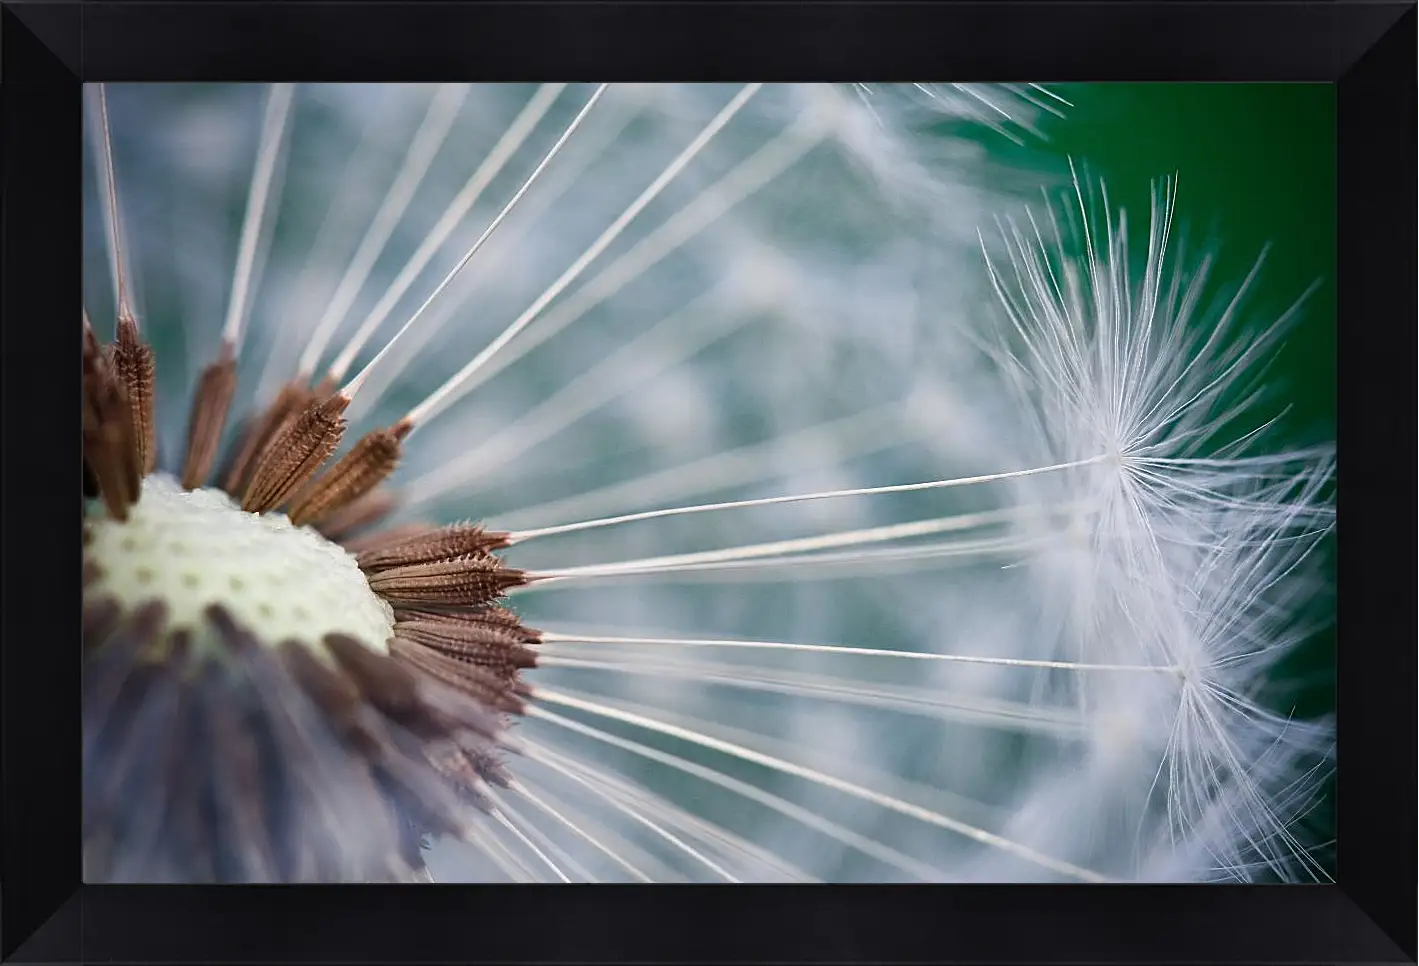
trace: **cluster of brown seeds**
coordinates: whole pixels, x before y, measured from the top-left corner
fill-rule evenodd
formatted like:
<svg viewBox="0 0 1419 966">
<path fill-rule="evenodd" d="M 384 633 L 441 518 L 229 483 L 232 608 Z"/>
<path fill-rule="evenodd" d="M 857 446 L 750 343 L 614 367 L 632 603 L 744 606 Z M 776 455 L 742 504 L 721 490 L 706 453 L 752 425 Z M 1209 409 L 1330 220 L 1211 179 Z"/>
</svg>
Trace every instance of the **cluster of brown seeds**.
<svg viewBox="0 0 1419 966">
<path fill-rule="evenodd" d="M 529 576 L 504 565 L 494 552 L 506 546 L 508 536 L 473 525 L 411 524 L 370 532 L 397 502 L 381 485 L 396 467 L 407 426 L 371 431 L 322 474 L 344 435 L 346 398 L 328 386 L 287 385 L 268 407 L 243 425 L 227 464 L 218 468 L 218 446 L 236 385 L 235 357 L 228 346 L 197 380 L 180 480 L 183 490 L 199 489 L 215 471 L 223 489 L 246 514 L 285 512 L 295 526 L 309 525 L 353 556 L 369 587 L 393 612 L 392 638 L 375 643 L 332 632 L 319 640 L 264 640 L 217 601 L 204 608 L 205 627 L 173 625 L 167 588 L 156 588 L 150 600 L 121 602 L 102 590 L 103 566 L 91 553 L 89 499 L 100 499 L 110 521 L 126 522 L 157 462 L 154 432 L 155 361 L 134 320 L 124 317 L 113 344 L 101 345 L 85 319 L 83 359 L 85 510 L 83 738 L 85 874 L 90 881 L 390 881 L 424 877 L 420 844 L 426 833 L 469 837 L 475 810 L 492 808 L 487 786 L 509 783 L 501 761 L 508 726 L 530 693 L 519 674 L 534 665 L 539 634 L 496 601 Z"/>
</svg>

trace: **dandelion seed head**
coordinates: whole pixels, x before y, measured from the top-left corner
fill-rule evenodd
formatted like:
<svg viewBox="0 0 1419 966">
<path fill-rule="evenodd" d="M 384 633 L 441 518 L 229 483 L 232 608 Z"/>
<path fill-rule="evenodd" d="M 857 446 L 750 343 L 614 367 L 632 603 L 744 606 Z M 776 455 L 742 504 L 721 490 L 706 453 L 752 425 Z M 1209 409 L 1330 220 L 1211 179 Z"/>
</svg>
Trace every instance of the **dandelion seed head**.
<svg viewBox="0 0 1419 966">
<path fill-rule="evenodd" d="M 350 634 L 372 650 L 385 650 L 393 625 L 392 607 L 371 592 L 352 555 L 308 527 L 293 527 L 286 515 L 245 513 L 225 492 L 210 488 L 184 490 L 165 473 L 145 478 L 141 496 L 124 522 L 113 521 L 99 508 L 88 519 L 88 556 L 103 574 L 86 592 L 91 596 L 113 596 L 123 608 L 134 608 L 148 599 L 161 598 L 168 608 L 170 627 L 199 632 L 206 626 L 205 609 L 220 603 L 264 641 L 321 640 L 328 633 Z"/>
<path fill-rule="evenodd" d="M 336 549 L 392 624 L 369 652 L 392 663 L 368 666 L 360 723 L 379 722 L 409 761 L 421 809 L 395 808 L 429 836 L 436 878 L 910 881 L 1306 877 L 1317 873 L 1302 824 L 1328 762 L 1329 723 L 1292 720 L 1276 672 L 1306 637 L 1313 550 L 1334 523 L 1327 496 L 1334 458 L 1323 449 L 1278 452 L 1269 423 L 1252 432 L 1281 323 L 1256 325 L 1236 290 L 1215 297 L 1208 259 L 1185 260 L 1172 242 L 1173 188 L 1160 187 L 1142 233 L 1086 178 L 1061 205 L 1021 210 L 990 153 L 961 131 L 1027 142 L 1058 103 L 1034 86 L 924 85 L 612 85 L 515 209 L 500 210 L 595 93 L 588 85 L 408 86 L 377 97 L 335 84 L 300 90 L 289 184 L 254 301 L 225 443 L 236 443 L 286 383 L 428 110 L 464 93 L 446 139 L 310 373 L 312 385 L 338 355 L 363 382 L 344 416 L 353 432 L 329 457 L 336 466 L 364 434 L 417 413 L 417 431 L 378 491 L 389 520 L 339 537 L 288 526 Z M 397 534 L 469 518 L 525 529 L 491 560 L 453 553 L 438 574 L 371 563 L 362 540 L 397 555 Z M 423 859 L 417 841 L 321 815 L 318 795 L 294 808 L 301 821 L 397 846 L 321 869 L 321 877 L 403 877 Z M 733 99 L 742 108 L 603 248 L 600 238 Z M 155 313 L 153 338 L 181 335 L 191 364 L 159 399 L 183 398 L 214 356 L 182 314 Z M 465 212 L 449 201 L 530 107 L 543 112 Z M 501 638 L 507 618 L 538 644 L 517 669 L 446 658 Z M 386 674 L 416 680 L 422 731 L 371 697 Z M 449 579 L 511 597 L 455 607 L 398 596 L 443 593 Z M 194 291 L 227 292 L 223 257 L 183 256 Z M 342 759 L 340 729 L 315 743 L 328 766 L 354 783 L 366 758 Z M 164 403 L 157 414 L 166 453 L 182 453 L 182 412 Z M 424 310 L 431 290 L 502 215 L 492 239 Z M 388 313 L 355 349 L 354 330 L 382 304 Z M 461 714 L 479 722 L 477 741 L 447 725 Z M 410 258 L 455 214 L 420 268 Z M 300 118 L 319 117 L 320 137 L 300 136 Z M 891 497 L 872 488 L 937 480 Z M 340 664 L 308 626 L 309 650 Z M 287 518 L 275 504 L 257 517 L 268 528 Z M 260 111 L 247 111 L 231 123 L 249 134 Z M 564 271 L 600 248 L 564 287 Z"/>
</svg>

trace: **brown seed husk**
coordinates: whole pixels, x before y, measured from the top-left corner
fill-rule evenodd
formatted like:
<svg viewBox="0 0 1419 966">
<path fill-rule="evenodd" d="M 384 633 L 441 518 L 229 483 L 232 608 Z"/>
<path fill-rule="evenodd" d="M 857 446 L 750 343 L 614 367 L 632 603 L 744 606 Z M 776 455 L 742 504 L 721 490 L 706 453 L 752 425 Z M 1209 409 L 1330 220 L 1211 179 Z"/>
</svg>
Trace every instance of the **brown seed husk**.
<svg viewBox="0 0 1419 966">
<path fill-rule="evenodd" d="M 342 395 L 336 394 L 324 400 L 310 403 L 293 421 L 273 437 L 254 469 L 250 483 L 242 499 L 242 509 L 247 512 L 264 512 L 275 509 L 285 503 L 289 496 L 308 481 L 338 446 L 346 425 L 342 415 L 350 400 Z"/>
<path fill-rule="evenodd" d="M 133 429 L 133 411 L 126 387 L 115 371 L 110 359 L 113 353 L 100 346 L 91 328 L 86 324 L 84 330 L 82 369 L 82 441 L 85 465 L 110 515 L 117 520 L 126 520 L 128 507 L 138 499 L 142 473 L 141 460 Z"/>
<path fill-rule="evenodd" d="M 156 366 L 152 347 L 141 340 L 135 319 L 120 317 L 116 341 L 111 347 L 111 359 L 118 378 L 126 390 L 130 409 L 130 423 L 139 466 L 143 475 L 151 472 L 156 464 L 157 452 L 155 438 L 155 388 Z"/>
<path fill-rule="evenodd" d="M 460 693 L 471 696 L 485 706 L 504 713 L 522 713 L 524 705 L 509 682 L 486 668 L 453 658 L 417 643 L 396 636 L 390 642 L 390 652 L 405 663 L 451 686 Z"/>
<path fill-rule="evenodd" d="M 244 495 L 252 473 L 273 439 L 316 399 L 316 392 L 302 383 L 291 382 L 282 386 L 277 395 L 261 413 L 247 421 L 240 434 L 234 457 L 224 473 L 223 489 L 238 500 Z"/>
<path fill-rule="evenodd" d="M 368 494 L 394 471 L 402 454 L 401 440 L 409 428 L 402 424 L 391 429 L 372 431 L 358 441 L 354 447 L 331 468 L 307 485 L 293 502 L 289 514 L 292 523 L 296 525 L 318 522 L 331 513 L 344 508 Z"/>
<path fill-rule="evenodd" d="M 430 621 L 477 625 L 506 630 L 514 634 L 522 644 L 536 644 L 541 642 L 541 631 L 523 624 L 519 615 L 505 607 L 494 604 L 490 604 L 475 608 L 439 607 L 433 606 L 411 607 L 394 606 L 395 621 Z"/>
<path fill-rule="evenodd" d="M 368 575 L 370 587 L 394 604 L 477 607 L 494 601 L 512 587 L 526 583 L 526 576 L 522 571 L 505 567 L 498 558 L 489 553 L 408 566 L 395 567 Z"/>
<path fill-rule="evenodd" d="M 509 536 L 506 532 L 488 531 L 482 525 L 460 524 L 446 527 L 430 527 L 425 531 L 357 552 L 357 561 L 360 567 L 368 573 L 395 568 L 451 560 L 468 556 L 488 557 L 493 550 L 507 546 Z"/>
<path fill-rule="evenodd" d="M 509 677 L 524 669 L 536 667 L 537 654 L 524 645 L 520 635 L 510 629 L 468 622 L 446 621 L 406 621 L 396 623 L 394 630 L 396 637 L 431 648 L 447 656 L 472 663 Z"/>
<path fill-rule="evenodd" d="M 206 482 L 218 452 L 218 448 L 236 386 L 236 360 L 232 346 L 224 341 L 217 360 L 205 368 L 199 378 L 193 398 L 188 429 L 187 451 L 181 478 L 181 486 L 190 490 L 201 486 Z"/>
</svg>

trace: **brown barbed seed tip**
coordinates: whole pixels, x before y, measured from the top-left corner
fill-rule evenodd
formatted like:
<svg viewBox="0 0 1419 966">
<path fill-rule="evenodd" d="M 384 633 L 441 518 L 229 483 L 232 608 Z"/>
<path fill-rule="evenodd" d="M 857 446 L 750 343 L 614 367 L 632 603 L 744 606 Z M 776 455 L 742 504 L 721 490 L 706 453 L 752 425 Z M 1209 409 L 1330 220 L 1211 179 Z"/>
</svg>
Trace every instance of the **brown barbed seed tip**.
<svg viewBox="0 0 1419 966">
<path fill-rule="evenodd" d="M 236 387 L 236 360 L 232 345 L 224 340 L 217 360 L 205 368 L 200 376 L 193 397 L 188 429 L 187 452 L 181 477 L 181 486 L 189 490 L 202 486 L 206 481 L 218 451 L 218 447 Z"/>
<path fill-rule="evenodd" d="M 127 393 L 134 441 L 142 475 L 150 474 L 156 465 L 155 410 L 155 387 L 156 365 L 152 348 L 140 338 L 136 321 L 130 316 L 120 315 L 116 341 L 111 348 L 112 364 Z"/>
<path fill-rule="evenodd" d="M 450 657 L 482 666 L 509 679 L 521 670 L 537 666 L 537 654 L 525 644 L 522 635 L 513 629 L 471 622 L 433 620 L 397 621 L 394 627 L 395 636 L 437 651 Z"/>
<path fill-rule="evenodd" d="M 493 603 L 475 609 L 445 608 L 434 606 L 409 607 L 397 605 L 393 608 L 396 622 L 405 621 L 430 621 L 478 625 L 506 630 L 516 635 L 523 644 L 539 644 L 542 639 L 542 631 L 524 624 L 520 616 L 508 608 Z"/>
<path fill-rule="evenodd" d="M 526 583 L 528 578 L 524 571 L 505 567 L 497 557 L 487 554 L 391 568 L 366 575 L 371 589 L 394 604 L 475 607 L 490 603 L 511 588 Z"/>
<path fill-rule="evenodd" d="M 257 416 L 249 420 L 240 435 L 240 442 L 223 479 L 222 488 L 238 500 L 244 495 L 253 471 L 264 455 L 269 444 L 281 432 L 312 402 L 320 398 L 315 390 L 297 380 L 285 383 L 268 406 Z"/>
<path fill-rule="evenodd" d="M 517 695 L 514 683 L 490 669 L 434 650 L 410 640 L 395 636 L 390 642 L 390 654 L 408 665 L 472 698 L 484 707 L 504 713 L 521 714 L 524 710 L 524 703 Z"/>
<path fill-rule="evenodd" d="M 408 424 L 401 423 L 389 428 L 372 431 L 359 440 L 353 448 L 332 467 L 308 485 L 293 502 L 289 514 L 292 524 L 299 525 L 319 521 L 370 493 L 394 471 L 402 454 L 402 440 L 409 430 Z"/>
<path fill-rule="evenodd" d="M 342 415 L 349 404 L 349 398 L 337 393 L 324 400 L 310 403 L 300 415 L 272 439 L 253 472 L 250 484 L 242 501 L 242 509 L 247 512 L 265 512 L 279 507 L 301 486 L 307 482 L 338 446 L 347 425 Z"/>
<path fill-rule="evenodd" d="M 458 524 L 445 527 L 431 527 L 423 532 L 416 532 L 405 538 L 395 540 L 357 551 L 357 563 L 367 573 L 394 568 L 455 559 L 471 555 L 484 556 L 509 544 L 509 533 L 489 530 L 478 524 Z"/>
<path fill-rule="evenodd" d="M 127 520 L 127 508 L 139 498 L 142 474 L 141 454 L 135 438 L 130 400 L 127 390 L 110 361 L 111 352 L 100 346 L 86 320 L 82 355 L 82 441 L 85 465 L 111 517 L 120 521 Z"/>
</svg>

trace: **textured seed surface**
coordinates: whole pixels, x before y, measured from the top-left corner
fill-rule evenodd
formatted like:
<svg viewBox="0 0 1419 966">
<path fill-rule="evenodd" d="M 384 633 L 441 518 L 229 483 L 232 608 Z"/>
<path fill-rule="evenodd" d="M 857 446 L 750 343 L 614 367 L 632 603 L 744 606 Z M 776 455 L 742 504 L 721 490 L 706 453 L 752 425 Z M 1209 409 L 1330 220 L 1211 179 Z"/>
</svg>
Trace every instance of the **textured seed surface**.
<svg viewBox="0 0 1419 966">
<path fill-rule="evenodd" d="M 214 489 L 183 490 L 173 478 L 156 473 L 143 479 L 141 497 L 123 523 L 109 517 L 100 503 L 91 505 L 86 523 L 91 536 L 86 556 L 97 565 L 101 575 L 84 589 L 86 598 L 114 597 L 126 610 L 155 597 L 167 603 L 171 628 L 187 627 L 199 632 L 205 628 L 204 608 L 220 603 L 259 639 L 274 642 L 290 639 L 317 641 L 332 633 L 347 635 L 385 653 L 393 622 L 392 608 L 373 593 L 352 556 L 308 527 L 293 527 L 285 515 L 244 513 L 225 493 Z"/>
</svg>

